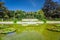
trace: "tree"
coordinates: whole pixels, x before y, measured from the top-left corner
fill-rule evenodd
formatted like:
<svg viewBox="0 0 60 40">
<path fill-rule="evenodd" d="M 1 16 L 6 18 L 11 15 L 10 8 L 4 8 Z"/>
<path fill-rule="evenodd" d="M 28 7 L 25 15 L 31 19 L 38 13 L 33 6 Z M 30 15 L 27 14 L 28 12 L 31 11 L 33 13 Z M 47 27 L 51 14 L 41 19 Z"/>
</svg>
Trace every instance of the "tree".
<svg viewBox="0 0 60 40">
<path fill-rule="evenodd" d="M 42 10 L 38 10 L 36 14 L 36 16 L 39 20 L 40 19 L 44 18 L 44 12 Z"/>
<path fill-rule="evenodd" d="M 38 10 L 37 12 L 37 16 L 39 20 L 42 20 L 45 24 L 46 22 L 46 20 L 43 10 Z"/>
<path fill-rule="evenodd" d="M 59 13 L 57 13 L 58 3 L 56 2 L 51 1 L 53 0 L 45 0 L 45 3 L 43 8 L 42 9 L 44 12 L 44 16 L 45 14 L 46 18 L 50 19 L 54 17 Z"/>
<path fill-rule="evenodd" d="M 27 12 L 25 18 L 32 18 L 30 19 L 35 18 L 35 16 L 34 18 L 35 13 L 36 12 Z"/>
<path fill-rule="evenodd" d="M 25 13 L 27 12 L 20 10 L 16 10 L 15 15 L 16 18 L 21 20 L 21 19 L 25 17 Z"/>
<path fill-rule="evenodd" d="M 8 14 L 9 18 L 13 18 L 15 13 L 16 12 L 12 10 L 11 11 L 10 10 Z"/>
</svg>

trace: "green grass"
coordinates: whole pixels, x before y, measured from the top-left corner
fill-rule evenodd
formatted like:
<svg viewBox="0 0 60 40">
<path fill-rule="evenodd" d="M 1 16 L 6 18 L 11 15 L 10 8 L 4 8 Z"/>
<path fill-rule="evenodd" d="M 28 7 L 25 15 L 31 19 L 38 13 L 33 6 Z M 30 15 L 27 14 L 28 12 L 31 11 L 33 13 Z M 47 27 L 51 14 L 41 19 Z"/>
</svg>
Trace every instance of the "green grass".
<svg viewBox="0 0 60 40">
<path fill-rule="evenodd" d="M 16 35 L 12 36 L 11 37 L 9 36 L 8 39 L 14 40 L 15 39 L 15 40 L 19 40 L 19 37 L 21 40 L 40 40 L 40 39 L 42 37 L 43 40 L 60 40 L 59 36 L 60 37 L 60 32 L 49 31 L 49 30 L 47 30 L 47 28 L 54 27 L 54 25 L 57 25 L 57 24 L 39 24 L 39 25 L 27 25 L 28 26 L 18 25 L 16 24 L 16 25 L 11 24 L 11 25 L 5 25 L 5 26 L 9 26 L 10 28 L 15 28 L 16 29 Z M 7 40 L 7 36 L 5 35 L 2 37 L 3 40 Z M 26 35 L 25 36 L 21 36 L 20 38 L 18 35 L 23 35 L 26 32 Z M 32 36 L 32 38 L 31 38 L 31 35 L 35 34 L 35 36 L 34 37 Z M 35 33 L 31 34 L 31 32 L 36 32 L 36 34 Z M 40 36 L 36 36 L 38 34 L 41 35 L 41 37 Z M 2 35 L 0 37 L 2 36 Z M 28 36 L 30 36 L 28 37 Z M 38 37 L 38 39 L 37 38 Z M 1 25 L 0 25 L 1 26 Z M 29 34 L 30 34 L 30 35 Z M 17 36 L 16 35 L 17 35 Z M 35 36 L 36 36 L 36 37 Z M 35 37 L 35 38 L 34 38 Z"/>
</svg>

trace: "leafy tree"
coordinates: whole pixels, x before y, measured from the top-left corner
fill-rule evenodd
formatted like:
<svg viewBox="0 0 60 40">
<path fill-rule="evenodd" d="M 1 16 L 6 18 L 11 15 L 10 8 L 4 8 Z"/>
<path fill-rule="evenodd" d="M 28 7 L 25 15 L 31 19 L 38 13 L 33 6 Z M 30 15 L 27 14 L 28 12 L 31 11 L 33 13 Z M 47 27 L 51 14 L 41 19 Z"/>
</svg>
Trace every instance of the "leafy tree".
<svg viewBox="0 0 60 40">
<path fill-rule="evenodd" d="M 45 0 L 44 7 L 42 8 L 44 12 L 44 16 L 45 14 L 46 18 L 51 19 L 52 18 L 56 18 L 57 17 L 58 19 L 59 14 L 57 10 L 57 9 L 59 5 L 57 2 L 53 2 L 52 0 Z M 59 8 L 60 8 L 60 7 L 59 6 Z"/>
<path fill-rule="evenodd" d="M 33 12 L 28 12 L 24 15 L 26 15 L 25 18 L 35 18 L 34 15 L 36 14 Z"/>
<path fill-rule="evenodd" d="M 20 10 L 16 10 L 15 15 L 15 17 L 21 20 L 21 19 L 25 17 L 25 13 L 27 12 Z"/>
<path fill-rule="evenodd" d="M 13 18 L 15 13 L 16 12 L 11 10 L 9 14 L 8 14 L 10 18 Z"/>
<path fill-rule="evenodd" d="M 46 20 L 43 10 L 40 10 L 36 13 L 38 13 L 38 19 L 44 21 L 42 22 L 46 23 Z"/>
<path fill-rule="evenodd" d="M 44 12 L 42 10 L 38 10 L 36 16 L 37 14 L 38 19 L 40 19 L 44 18 Z"/>
</svg>

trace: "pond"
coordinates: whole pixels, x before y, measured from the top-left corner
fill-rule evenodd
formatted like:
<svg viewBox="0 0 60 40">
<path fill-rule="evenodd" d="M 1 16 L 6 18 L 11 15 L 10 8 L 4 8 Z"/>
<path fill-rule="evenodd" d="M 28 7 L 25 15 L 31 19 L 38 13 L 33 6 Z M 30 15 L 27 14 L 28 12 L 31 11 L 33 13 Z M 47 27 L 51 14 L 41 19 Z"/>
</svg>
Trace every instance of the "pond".
<svg viewBox="0 0 60 40">
<path fill-rule="evenodd" d="M 11 33 L 5 34 L 0 34 L 0 40 L 59 40 L 60 38 L 59 39 L 60 35 L 60 32 L 58 32 L 47 30 L 47 28 L 56 27 L 54 26 L 58 24 L 45 24 L 33 25 L 24 26 L 16 24 L 16 25 L 11 24 L 7 25 L 8 24 L 4 25 L 5 26 L 9 26 L 9 28 L 13 28 L 17 30 L 16 31 Z M 1 26 L 1 25 L 0 24 L 0 26 Z"/>
<path fill-rule="evenodd" d="M 43 36 L 36 32 L 23 32 L 20 34 L 10 34 L 2 38 L 4 39 L 1 40 L 43 40 L 45 38 L 42 38 Z"/>
</svg>

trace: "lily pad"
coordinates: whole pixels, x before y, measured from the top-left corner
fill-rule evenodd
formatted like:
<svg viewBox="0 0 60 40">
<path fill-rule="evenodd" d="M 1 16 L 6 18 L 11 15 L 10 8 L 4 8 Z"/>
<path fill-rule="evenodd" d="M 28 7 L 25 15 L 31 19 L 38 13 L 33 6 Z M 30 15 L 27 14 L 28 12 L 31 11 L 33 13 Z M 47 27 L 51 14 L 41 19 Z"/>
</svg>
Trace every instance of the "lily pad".
<svg viewBox="0 0 60 40">
<path fill-rule="evenodd" d="M 8 26 L 0 26 L 0 29 L 4 29 L 10 27 Z"/>
<path fill-rule="evenodd" d="M 60 27 L 60 24 L 59 24 L 57 25 L 56 26 L 56 27 Z"/>
<path fill-rule="evenodd" d="M 47 30 L 56 32 L 60 32 L 60 28 L 58 27 L 50 27 L 52 28 L 47 28 Z"/>
<path fill-rule="evenodd" d="M 16 29 L 12 28 L 4 28 L 6 29 L 1 29 L 0 32 L 2 34 L 6 34 L 11 33 L 16 31 Z"/>
</svg>

